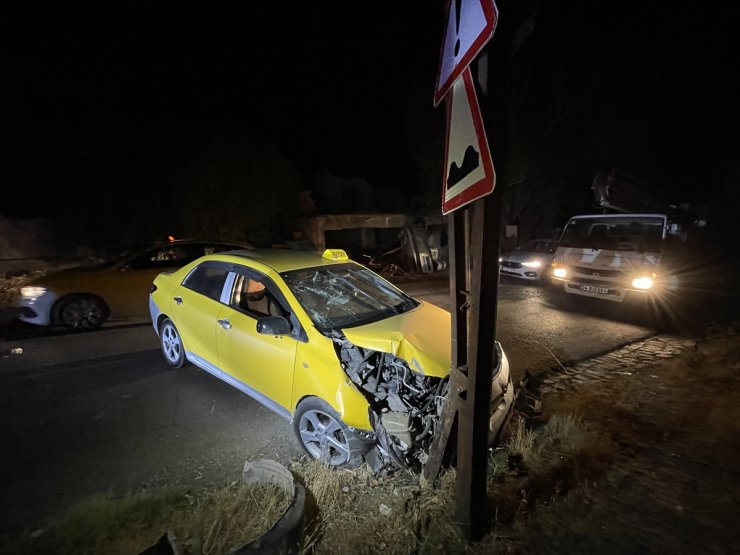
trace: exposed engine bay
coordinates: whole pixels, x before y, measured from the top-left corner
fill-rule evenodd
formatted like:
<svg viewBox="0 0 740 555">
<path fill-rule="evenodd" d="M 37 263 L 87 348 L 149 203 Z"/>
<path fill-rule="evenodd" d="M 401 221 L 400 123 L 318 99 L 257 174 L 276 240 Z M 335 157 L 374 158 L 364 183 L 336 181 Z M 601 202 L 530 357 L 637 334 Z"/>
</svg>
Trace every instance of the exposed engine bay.
<svg viewBox="0 0 740 555">
<path fill-rule="evenodd" d="M 375 445 L 366 455 L 366 459 L 376 473 L 396 467 L 418 472 L 426 460 L 441 414 L 443 402 L 447 393 L 449 379 L 429 376 L 413 371 L 404 360 L 394 355 L 356 346 L 340 333 L 335 331 L 332 336 L 342 368 L 367 399 L 371 407 L 370 419 L 375 433 Z"/>
</svg>

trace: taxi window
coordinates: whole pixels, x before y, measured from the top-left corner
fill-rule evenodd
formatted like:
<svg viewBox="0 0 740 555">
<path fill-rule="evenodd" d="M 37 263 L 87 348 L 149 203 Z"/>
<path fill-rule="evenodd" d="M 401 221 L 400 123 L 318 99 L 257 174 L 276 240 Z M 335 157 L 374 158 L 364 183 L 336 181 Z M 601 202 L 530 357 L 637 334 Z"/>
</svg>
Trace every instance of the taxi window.
<svg viewBox="0 0 740 555">
<path fill-rule="evenodd" d="M 222 267 L 215 266 L 208 264 L 201 264 L 188 274 L 182 285 L 187 288 L 202 294 L 214 300 L 219 301 L 221 297 L 222 290 L 228 274 L 228 270 Z"/>
<path fill-rule="evenodd" d="M 235 279 L 234 287 L 230 301 L 230 306 L 241 310 L 252 316 L 257 318 L 265 316 L 278 316 L 288 319 L 289 315 L 273 293 L 269 290 L 267 282 L 254 275 L 250 275 L 238 274 Z"/>
</svg>

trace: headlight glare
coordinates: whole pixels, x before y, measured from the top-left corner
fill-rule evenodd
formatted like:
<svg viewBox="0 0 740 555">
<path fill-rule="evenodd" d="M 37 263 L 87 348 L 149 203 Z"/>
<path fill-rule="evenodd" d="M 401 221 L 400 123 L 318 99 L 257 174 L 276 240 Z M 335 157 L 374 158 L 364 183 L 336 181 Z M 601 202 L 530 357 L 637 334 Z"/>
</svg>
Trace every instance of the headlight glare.
<svg viewBox="0 0 740 555">
<path fill-rule="evenodd" d="M 535 261 L 526 261 L 522 263 L 523 266 L 531 268 L 538 268 L 541 266 L 541 262 L 537 260 L 533 260 Z"/>
<path fill-rule="evenodd" d="M 34 299 L 39 297 L 46 293 L 46 288 L 38 286 L 25 286 L 20 289 L 21 296 L 24 298 Z"/>
<path fill-rule="evenodd" d="M 560 267 L 555 267 L 553 270 L 553 276 L 559 278 L 564 278 L 567 276 L 567 272 L 566 268 Z"/>
<path fill-rule="evenodd" d="M 651 277 L 647 276 L 642 276 L 632 280 L 632 286 L 637 289 L 646 290 L 650 289 L 654 285 L 654 281 Z"/>
</svg>

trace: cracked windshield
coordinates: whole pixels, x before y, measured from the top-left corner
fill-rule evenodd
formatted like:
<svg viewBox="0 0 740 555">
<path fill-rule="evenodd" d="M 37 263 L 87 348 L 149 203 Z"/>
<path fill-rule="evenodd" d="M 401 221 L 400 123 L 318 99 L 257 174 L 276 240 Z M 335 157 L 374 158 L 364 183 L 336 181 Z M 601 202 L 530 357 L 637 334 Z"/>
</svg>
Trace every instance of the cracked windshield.
<svg viewBox="0 0 740 555">
<path fill-rule="evenodd" d="M 283 274 L 283 278 L 316 326 L 321 329 L 341 328 L 361 325 L 396 314 L 400 314 L 415 307 L 417 303 L 368 270 L 354 264 L 344 264 L 330 267 L 319 267 L 297 270 Z"/>
</svg>

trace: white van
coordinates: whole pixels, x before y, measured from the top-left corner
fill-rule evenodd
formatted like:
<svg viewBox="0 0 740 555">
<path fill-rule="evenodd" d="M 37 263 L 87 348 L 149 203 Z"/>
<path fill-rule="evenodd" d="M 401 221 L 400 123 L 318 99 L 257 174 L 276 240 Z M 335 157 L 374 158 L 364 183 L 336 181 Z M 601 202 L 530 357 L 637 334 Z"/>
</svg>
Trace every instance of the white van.
<svg viewBox="0 0 740 555">
<path fill-rule="evenodd" d="M 599 214 L 574 216 L 563 230 L 552 264 L 552 280 L 564 293 L 620 302 L 631 296 L 647 297 L 656 295 L 674 286 L 673 278 L 660 274 L 664 243 L 669 229 L 668 217 L 664 214 Z"/>
</svg>

